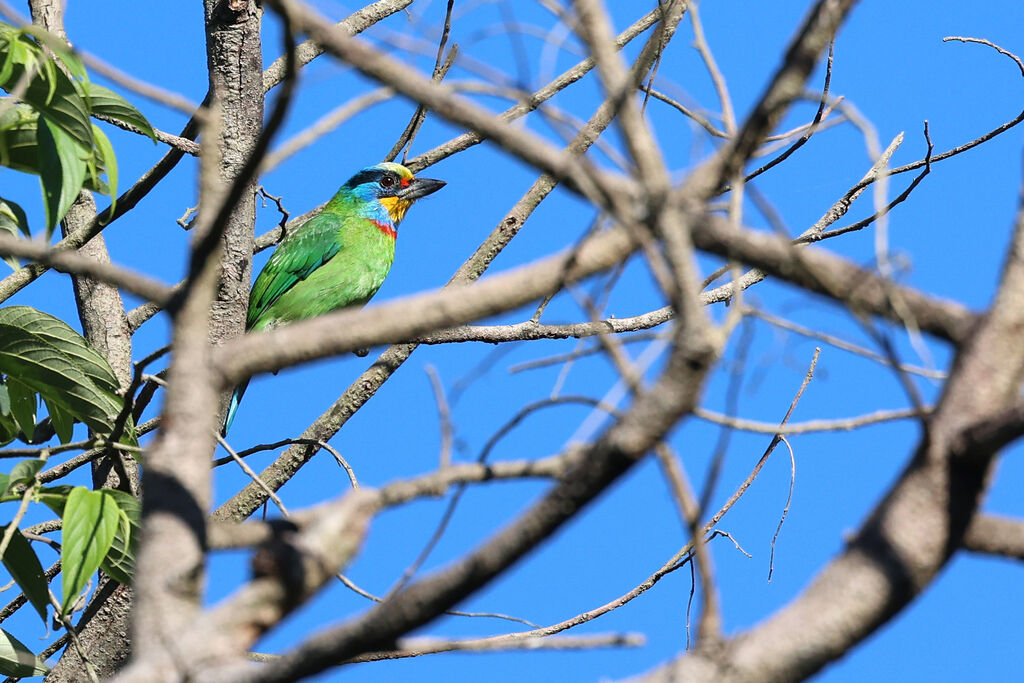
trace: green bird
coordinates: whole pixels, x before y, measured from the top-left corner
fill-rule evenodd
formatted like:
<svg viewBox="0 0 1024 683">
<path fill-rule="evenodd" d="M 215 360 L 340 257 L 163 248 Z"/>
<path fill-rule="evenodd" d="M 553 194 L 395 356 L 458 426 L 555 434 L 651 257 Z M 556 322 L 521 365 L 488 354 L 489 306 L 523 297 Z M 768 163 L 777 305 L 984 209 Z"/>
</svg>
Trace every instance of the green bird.
<svg viewBox="0 0 1024 683">
<path fill-rule="evenodd" d="M 324 207 L 323 211 L 286 235 L 258 276 L 251 290 L 246 325 L 247 331 L 263 331 L 347 307 L 361 307 L 378 291 L 389 272 L 394 259 L 398 225 L 414 201 L 433 193 L 445 185 L 444 181 L 414 177 L 413 173 L 400 164 L 385 162 L 363 169 L 350 178 Z M 235 388 L 222 429 L 224 436 L 230 427 L 247 386 L 247 381 Z"/>
</svg>

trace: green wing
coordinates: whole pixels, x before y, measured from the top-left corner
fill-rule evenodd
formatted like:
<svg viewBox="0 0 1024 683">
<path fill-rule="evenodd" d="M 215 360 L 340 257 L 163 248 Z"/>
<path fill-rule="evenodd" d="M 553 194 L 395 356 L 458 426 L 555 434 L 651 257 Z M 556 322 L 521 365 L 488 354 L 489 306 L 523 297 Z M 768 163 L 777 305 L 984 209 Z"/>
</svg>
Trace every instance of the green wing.
<svg viewBox="0 0 1024 683">
<path fill-rule="evenodd" d="M 296 284 L 304 280 L 338 253 L 342 246 L 340 235 L 341 217 L 325 212 L 312 218 L 286 237 L 277 248 L 257 278 L 251 292 L 247 320 L 247 329 L 253 329 L 259 321 L 261 316 L 286 292 Z"/>
</svg>

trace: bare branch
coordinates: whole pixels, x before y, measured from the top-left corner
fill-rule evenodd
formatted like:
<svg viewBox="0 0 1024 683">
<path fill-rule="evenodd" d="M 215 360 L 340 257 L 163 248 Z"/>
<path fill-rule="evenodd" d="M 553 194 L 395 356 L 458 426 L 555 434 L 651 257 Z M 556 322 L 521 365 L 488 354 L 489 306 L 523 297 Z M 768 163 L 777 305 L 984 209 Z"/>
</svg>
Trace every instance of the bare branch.
<svg viewBox="0 0 1024 683">
<path fill-rule="evenodd" d="M 344 20 L 336 25 L 338 29 L 352 35 L 359 34 L 375 24 L 392 15 L 403 10 L 411 4 L 413 0 L 377 0 L 350 15 Z M 283 55 L 275 60 L 263 73 L 263 91 L 268 92 L 285 80 L 287 55 Z M 306 65 L 325 52 L 311 39 L 298 44 L 295 50 L 295 60 L 298 68 Z"/>
<path fill-rule="evenodd" d="M 848 431 L 890 421 L 926 417 L 928 413 L 922 413 L 916 409 L 882 410 L 865 415 L 847 418 L 815 420 L 792 424 L 781 427 L 773 423 L 753 421 L 721 414 L 701 408 L 695 408 L 693 412 L 695 417 L 738 430 L 756 433 L 793 435 L 826 431 Z"/>
<path fill-rule="evenodd" d="M 978 514 L 973 519 L 965 532 L 963 543 L 964 549 L 974 552 L 1010 558 L 1024 561 L 1024 524 L 1021 520 L 989 515 Z"/>
<path fill-rule="evenodd" d="M 99 261 L 75 251 L 52 247 L 42 242 L 24 240 L 5 233 L 0 233 L 0 255 L 25 258 L 66 273 L 86 276 L 97 281 L 113 285 L 133 294 L 165 306 L 171 296 L 170 288 L 146 276 L 138 274 L 107 262 Z M 68 239 L 78 233 L 73 233 Z"/>
<path fill-rule="evenodd" d="M 508 634 L 494 637 L 456 640 L 445 640 L 430 638 L 401 639 L 397 643 L 398 648 L 395 650 L 364 654 L 351 659 L 349 663 L 378 661 L 413 657 L 446 652 L 485 652 L 519 650 L 571 650 L 616 647 L 641 647 L 646 643 L 642 635 L 628 634 L 593 635 L 555 638 L 515 638 L 516 634 Z"/>
</svg>

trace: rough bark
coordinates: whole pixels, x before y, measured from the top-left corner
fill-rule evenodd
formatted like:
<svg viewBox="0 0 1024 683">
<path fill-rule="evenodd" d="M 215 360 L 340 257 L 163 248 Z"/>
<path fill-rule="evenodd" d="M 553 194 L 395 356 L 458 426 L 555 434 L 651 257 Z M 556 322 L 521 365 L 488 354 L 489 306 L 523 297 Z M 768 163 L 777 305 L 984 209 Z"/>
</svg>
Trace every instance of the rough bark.
<svg viewBox="0 0 1024 683">
<path fill-rule="evenodd" d="M 226 186 L 232 182 L 251 153 L 263 125 L 264 93 L 260 29 L 263 11 L 257 2 L 233 0 L 204 0 L 210 97 L 219 105 L 222 117 L 219 141 L 221 183 Z M 224 231 L 221 243 L 223 251 L 223 268 L 211 316 L 210 336 L 213 343 L 241 334 L 244 330 L 251 276 L 255 206 L 254 196 L 257 180 L 253 179 L 248 185 Z"/>
</svg>

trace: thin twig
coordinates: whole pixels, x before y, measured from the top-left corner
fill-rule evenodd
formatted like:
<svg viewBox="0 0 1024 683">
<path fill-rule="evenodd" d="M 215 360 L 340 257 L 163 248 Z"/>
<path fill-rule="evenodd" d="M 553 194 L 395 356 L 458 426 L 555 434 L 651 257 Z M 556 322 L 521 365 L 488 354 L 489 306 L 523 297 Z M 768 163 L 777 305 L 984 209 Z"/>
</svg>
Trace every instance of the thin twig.
<svg viewBox="0 0 1024 683">
<path fill-rule="evenodd" d="M 490 612 L 469 612 L 457 610 L 447 610 L 445 614 L 456 616 L 479 618 L 494 618 L 524 624 L 533 628 L 537 628 L 537 625 L 525 619 L 505 614 Z M 336 576 L 344 585 L 361 596 L 378 603 L 383 602 L 384 599 L 377 596 L 361 588 L 350 579 L 341 573 L 337 573 Z"/>
<path fill-rule="evenodd" d="M 860 230 L 887 215 L 893 208 L 906 200 L 917 186 L 931 172 L 932 155 L 934 146 L 930 137 L 928 120 L 924 124 L 924 135 L 926 142 L 926 153 L 922 172 L 918 174 L 903 192 L 894 199 L 868 217 L 850 225 L 808 236 L 801 241 L 812 242 L 830 238 Z"/>
<path fill-rule="evenodd" d="M 744 180 L 749 181 L 783 162 L 801 147 L 813 136 L 824 117 L 829 92 L 834 55 L 834 36 L 829 45 L 829 49 L 826 64 L 826 73 L 820 103 L 816 113 L 807 131 L 791 146 L 781 154 L 746 176 Z"/>
<path fill-rule="evenodd" d="M 592 635 L 556 638 L 517 638 L 517 633 L 489 638 L 454 640 L 446 640 L 431 638 L 415 638 L 398 640 L 396 650 L 368 653 L 352 658 L 350 663 L 388 660 L 415 657 L 430 654 L 458 651 L 463 652 L 484 652 L 518 650 L 576 650 L 615 647 L 639 647 L 645 644 L 644 636 L 637 634 L 626 634 Z"/>
<path fill-rule="evenodd" d="M 443 56 L 451 29 L 452 13 L 454 6 L 454 0 L 448 0 L 445 15 L 443 26 L 437 49 L 432 79 L 437 82 L 441 81 L 454 63 L 455 58 L 458 52 L 458 45 L 453 45 L 447 56 Z M 405 147 L 402 162 L 407 162 L 408 151 L 427 115 L 427 110 L 423 105 L 419 105 L 406 127 L 384 159 L 392 162 Z"/>
<path fill-rule="evenodd" d="M 1008 51 L 994 43 L 985 39 L 960 36 L 947 36 L 942 39 L 943 42 L 956 41 L 967 43 L 973 43 L 982 44 L 991 47 L 1014 61 L 1021 72 L 1022 77 L 1024 77 L 1024 61 L 1015 54 Z"/>
<path fill-rule="evenodd" d="M 688 7 L 694 33 L 694 44 L 711 79 L 722 109 L 722 118 L 728 137 L 736 134 L 737 126 L 731 98 L 724 76 L 719 69 L 704 35 L 697 2 L 689 2 Z"/>
<path fill-rule="evenodd" d="M 263 489 L 267 495 L 281 511 L 285 517 L 289 517 L 289 512 L 277 494 L 266 485 L 255 471 L 249 467 L 220 434 L 219 430 L 215 430 L 218 443 L 228 452 L 230 456 L 240 467 L 251 480 Z"/>
<path fill-rule="evenodd" d="M 695 408 L 694 413 L 695 417 L 736 430 L 755 433 L 792 435 L 831 431 L 848 431 L 890 421 L 927 417 L 931 412 L 930 407 L 923 411 L 913 408 L 890 410 L 880 410 L 864 415 L 846 418 L 813 420 L 782 426 L 772 423 L 748 420 L 714 412 L 703 408 Z"/>
<path fill-rule="evenodd" d="M 435 366 L 427 364 L 424 369 L 428 376 L 433 392 L 437 408 L 440 434 L 440 445 L 439 468 L 443 469 L 451 464 L 451 455 L 454 429 L 452 423 L 449 405 L 445 395 L 445 390 Z"/>
<path fill-rule="evenodd" d="M 791 444 L 783 435 L 780 440 L 786 445 L 789 453 L 791 466 L 791 473 L 786 503 L 783 510 L 771 542 L 769 564 L 768 581 L 770 584 L 774 569 L 774 559 L 776 542 L 785 520 L 789 512 L 794 489 L 796 470 L 795 456 Z"/>
<path fill-rule="evenodd" d="M 803 336 L 821 341 L 842 350 L 859 355 L 875 362 L 887 365 L 890 361 L 882 355 L 864 347 L 852 343 L 841 338 L 808 328 L 753 307 L 744 307 L 745 314 L 758 318 L 771 325 Z M 934 370 L 917 366 L 902 364 L 900 370 L 913 374 L 932 379 L 944 379 L 948 376 L 945 371 Z"/>
</svg>

